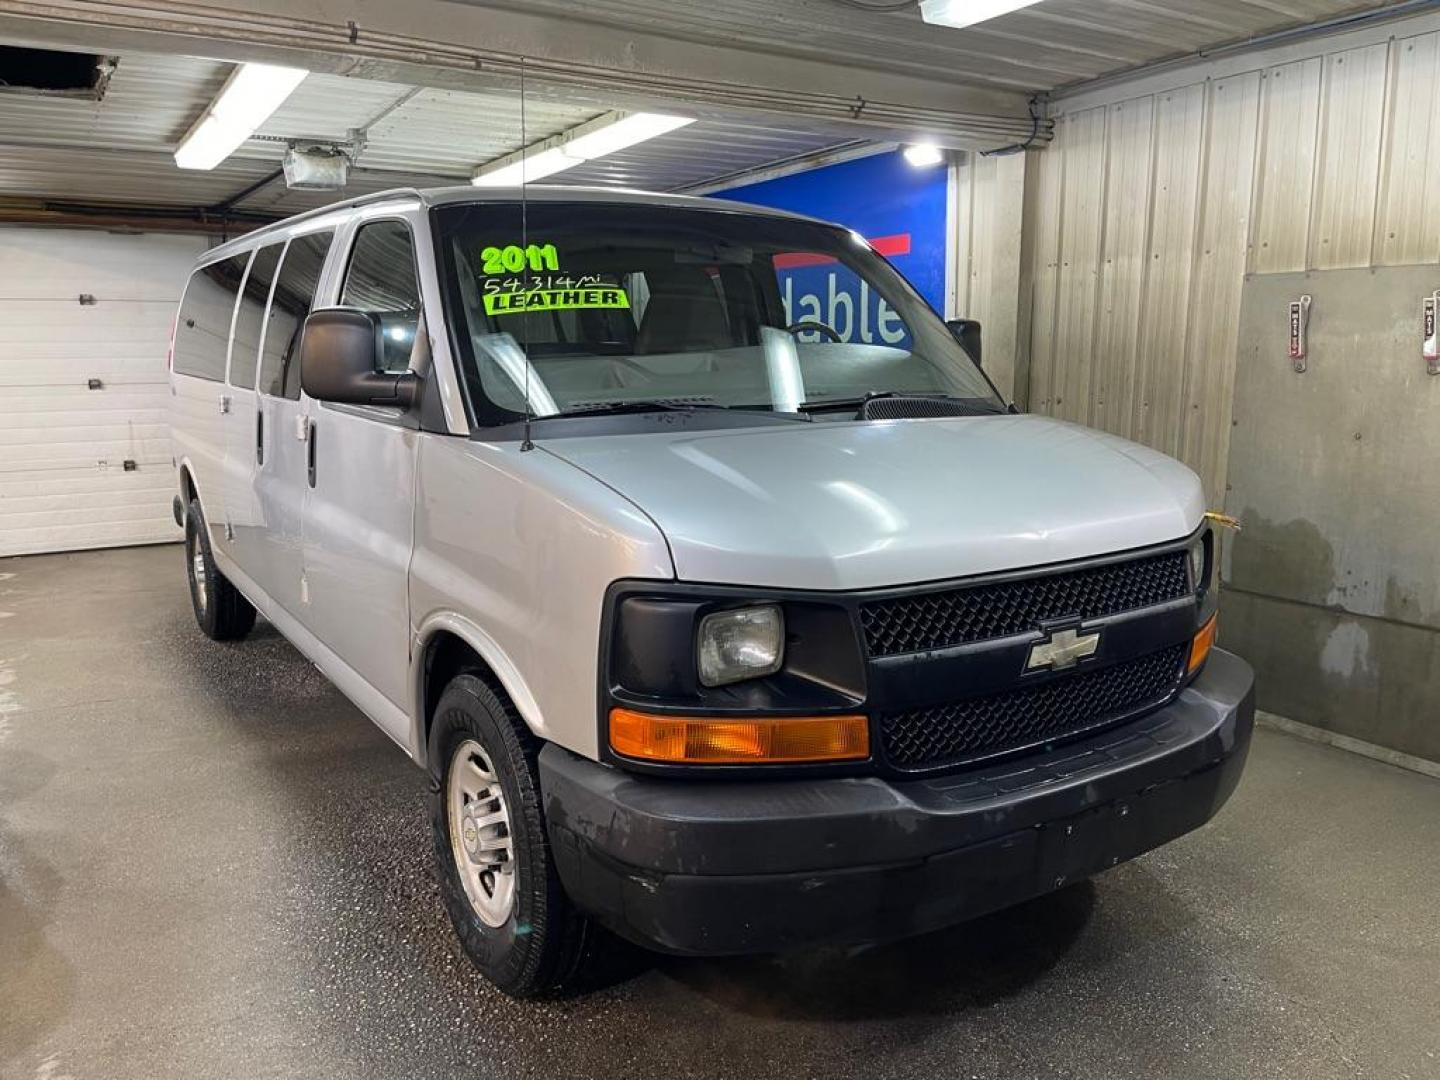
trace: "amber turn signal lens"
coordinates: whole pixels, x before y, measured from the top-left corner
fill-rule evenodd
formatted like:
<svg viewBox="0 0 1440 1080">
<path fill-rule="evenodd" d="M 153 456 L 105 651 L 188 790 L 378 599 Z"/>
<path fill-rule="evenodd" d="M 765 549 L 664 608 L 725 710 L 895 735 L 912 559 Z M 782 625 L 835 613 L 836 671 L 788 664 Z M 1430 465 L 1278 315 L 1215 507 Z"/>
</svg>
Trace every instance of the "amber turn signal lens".
<svg viewBox="0 0 1440 1080">
<path fill-rule="evenodd" d="M 1187 673 L 1193 673 L 1202 665 L 1209 654 L 1214 644 L 1216 633 L 1218 616 L 1212 616 L 1193 638 L 1187 668 Z"/>
<path fill-rule="evenodd" d="M 764 764 L 862 760 L 869 756 L 867 719 L 863 716 L 787 717 L 748 719 L 660 716 L 616 707 L 610 712 L 609 735 L 611 748 L 619 755 L 646 761 L 682 764 Z"/>
</svg>

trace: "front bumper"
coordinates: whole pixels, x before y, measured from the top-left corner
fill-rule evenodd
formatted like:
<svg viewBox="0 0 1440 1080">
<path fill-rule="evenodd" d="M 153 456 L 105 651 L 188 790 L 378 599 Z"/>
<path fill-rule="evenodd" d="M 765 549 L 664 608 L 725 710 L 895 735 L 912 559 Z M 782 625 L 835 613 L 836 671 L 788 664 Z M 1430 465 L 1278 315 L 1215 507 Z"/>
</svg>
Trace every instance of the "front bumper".
<svg viewBox="0 0 1440 1080">
<path fill-rule="evenodd" d="M 562 881 L 575 902 L 619 934 L 654 949 L 686 955 L 725 955 L 776 951 L 804 945 L 872 942 L 930 931 L 1032 898 L 1134 857 L 1202 825 L 1220 809 L 1238 784 L 1254 724 L 1253 673 L 1245 661 L 1216 649 L 1200 677 L 1171 704 L 1146 717 L 1045 753 L 945 776 L 897 782 L 872 777 L 765 781 L 692 781 L 638 777 L 548 745 L 540 754 L 541 783 L 552 846 Z"/>
</svg>

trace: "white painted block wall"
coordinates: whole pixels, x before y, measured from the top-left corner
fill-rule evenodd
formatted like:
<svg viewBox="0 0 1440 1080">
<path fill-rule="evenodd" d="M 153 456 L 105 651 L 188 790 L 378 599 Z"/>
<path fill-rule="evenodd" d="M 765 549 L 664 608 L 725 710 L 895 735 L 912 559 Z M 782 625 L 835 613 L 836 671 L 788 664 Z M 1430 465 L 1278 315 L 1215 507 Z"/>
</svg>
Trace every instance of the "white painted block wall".
<svg viewBox="0 0 1440 1080">
<path fill-rule="evenodd" d="M 113 234 L 97 230 L 0 227 L 0 556 L 162 542 L 180 539 L 169 509 L 174 483 L 168 428 L 166 354 L 171 324 L 190 265 L 208 245 L 202 237 Z M 92 305 L 78 302 L 82 293 L 95 297 Z M 88 389 L 90 379 L 100 379 L 101 389 Z"/>
</svg>

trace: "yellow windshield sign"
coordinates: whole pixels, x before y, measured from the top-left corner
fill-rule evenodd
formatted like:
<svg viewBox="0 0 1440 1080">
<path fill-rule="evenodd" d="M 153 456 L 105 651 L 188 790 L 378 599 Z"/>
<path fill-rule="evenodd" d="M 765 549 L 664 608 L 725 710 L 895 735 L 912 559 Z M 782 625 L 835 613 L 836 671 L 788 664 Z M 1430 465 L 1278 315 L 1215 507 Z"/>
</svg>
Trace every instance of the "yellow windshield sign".
<svg viewBox="0 0 1440 1080">
<path fill-rule="evenodd" d="M 502 292 L 490 292 L 483 296 L 485 312 L 493 316 L 529 311 L 545 311 L 587 309 L 628 309 L 630 305 L 628 297 L 623 289 L 615 287 L 590 287 L 586 288 L 533 288 L 524 291 Z"/>
</svg>

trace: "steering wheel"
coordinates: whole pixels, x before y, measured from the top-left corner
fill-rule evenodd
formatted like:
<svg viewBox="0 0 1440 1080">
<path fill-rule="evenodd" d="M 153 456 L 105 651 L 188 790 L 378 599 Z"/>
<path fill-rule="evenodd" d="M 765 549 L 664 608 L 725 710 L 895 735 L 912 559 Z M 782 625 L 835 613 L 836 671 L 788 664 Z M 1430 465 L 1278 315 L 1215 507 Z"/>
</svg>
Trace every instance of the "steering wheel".
<svg viewBox="0 0 1440 1080">
<path fill-rule="evenodd" d="M 802 320 L 785 327 L 785 331 L 793 335 L 804 332 L 818 331 L 827 336 L 836 343 L 843 343 L 843 339 L 833 327 L 815 320 Z"/>
</svg>

